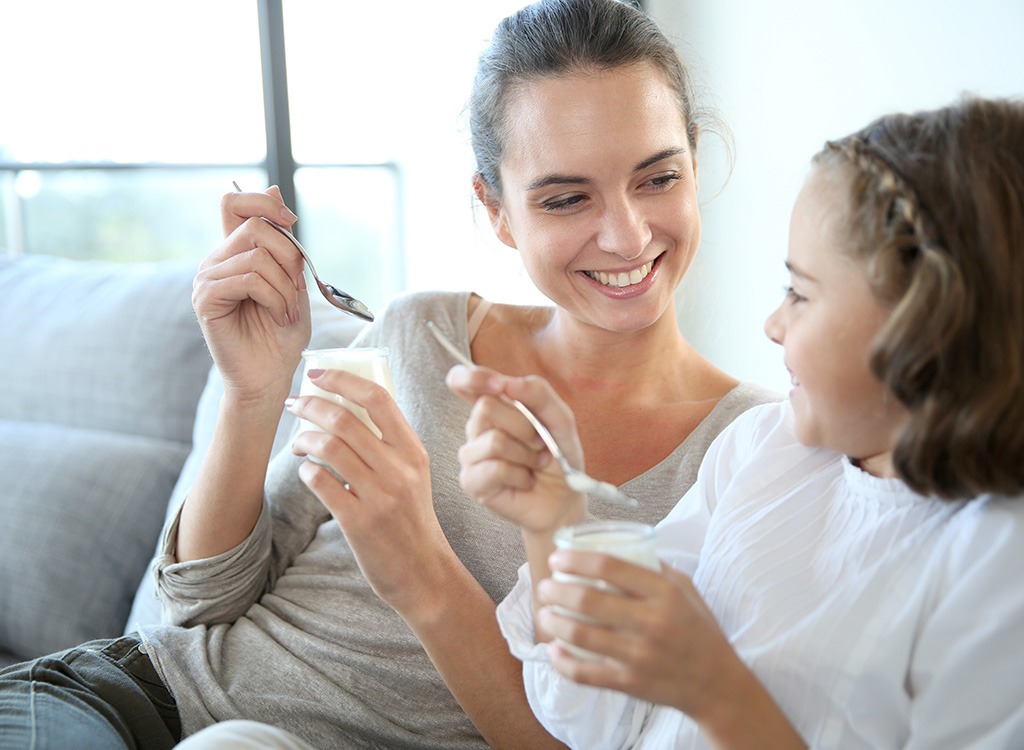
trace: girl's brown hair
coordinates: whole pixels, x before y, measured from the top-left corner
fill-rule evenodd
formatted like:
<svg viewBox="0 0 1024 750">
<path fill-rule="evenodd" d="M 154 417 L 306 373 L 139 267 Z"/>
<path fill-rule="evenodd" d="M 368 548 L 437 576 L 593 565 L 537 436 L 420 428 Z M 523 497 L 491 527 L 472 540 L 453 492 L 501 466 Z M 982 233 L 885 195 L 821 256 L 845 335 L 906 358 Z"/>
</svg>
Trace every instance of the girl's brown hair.
<svg viewBox="0 0 1024 750">
<path fill-rule="evenodd" d="M 892 311 L 875 344 L 871 360 L 874 373 L 909 411 L 909 419 L 893 449 L 896 472 L 915 490 L 952 500 L 987 493 L 1014 495 L 1024 493 L 1024 101 L 971 98 L 935 111 L 885 116 L 844 139 L 829 143 L 814 159 L 815 165 L 837 165 L 850 176 L 851 202 L 847 219 L 848 246 L 840 249 L 863 263 L 876 297 Z"/>
</svg>

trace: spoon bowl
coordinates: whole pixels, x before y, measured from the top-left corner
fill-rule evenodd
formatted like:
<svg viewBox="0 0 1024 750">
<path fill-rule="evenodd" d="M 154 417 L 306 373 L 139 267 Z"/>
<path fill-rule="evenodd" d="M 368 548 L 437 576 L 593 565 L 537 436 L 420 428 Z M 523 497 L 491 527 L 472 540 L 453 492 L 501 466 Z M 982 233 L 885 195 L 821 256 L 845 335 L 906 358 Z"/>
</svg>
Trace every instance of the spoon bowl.
<svg viewBox="0 0 1024 750">
<path fill-rule="evenodd" d="M 265 217 L 259 217 L 288 239 L 296 248 L 304 259 L 317 286 L 321 293 L 330 304 L 343 311 L 368 321 L 373 321 L 375 317 L 365 304 L 334 286 L 321 280 L 308 253 L 294 235 L 286 228 Z M 232 182 L 237 192 L 242 192 L 237 182 Z"/>
<path fill-rule="evenodd" d="M 369 321 L 374 321 L 374 316 L 365 304 L 330 284 L 321 280 L 317 273 L 309 255 L 290 231 L 265 217 L 259 217 L 291 241 L 301 254 L 308 266 L 315 282 L 322 294 L 330 304 L 348 313 Z"/>
</svg>

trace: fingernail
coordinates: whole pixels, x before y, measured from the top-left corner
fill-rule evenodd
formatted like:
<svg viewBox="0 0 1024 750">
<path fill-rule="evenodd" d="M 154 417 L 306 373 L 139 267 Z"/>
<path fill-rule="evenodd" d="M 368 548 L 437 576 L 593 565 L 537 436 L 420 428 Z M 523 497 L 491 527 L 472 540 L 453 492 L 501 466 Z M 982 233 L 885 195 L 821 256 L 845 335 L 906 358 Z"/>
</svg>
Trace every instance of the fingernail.
<svg viewBox="0 0 1024 750">
<path fill-rule="evenodd" d="M 304 273 L 300 273 L 296 279 L 296 289 L 300 291 L 305 291 L 307 287 Z"/>
<path fill-rule="evenodd" d="M 290 396 L 285 399 L 285 408 L 290 411 L 292 410 L 298 399 L 294 396 Z"/>
<path fill-rule="evenodd" d="M 308 371 L 307 375 L 310 379 L 314 379 L 318 378 L 324 374 L 325 370 L 321 368 L 313 368 Z"/>
<path fill-rule="evenodd" d="M 290 224 L 295 222 L 299 218 L 291 210 L 284 206 L 281 210 L 280 215 L 284 222 Z"/>
</svg>

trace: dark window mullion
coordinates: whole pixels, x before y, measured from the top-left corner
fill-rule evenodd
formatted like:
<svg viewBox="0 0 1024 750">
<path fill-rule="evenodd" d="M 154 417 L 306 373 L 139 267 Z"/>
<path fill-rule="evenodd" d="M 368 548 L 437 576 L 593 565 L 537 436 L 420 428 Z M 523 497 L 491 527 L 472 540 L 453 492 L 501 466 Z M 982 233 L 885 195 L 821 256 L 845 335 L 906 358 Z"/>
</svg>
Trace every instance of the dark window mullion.
<svg viewBox="0 0 1024 750">
<path fill-rule="evenodd" d="M 270 183 L 279 185 L 284 203 L 297 211 L 295 183 L 295 164 L 291 143 L 282 0 L 257 0 L 258 5 L 267 148 L 266 166 Z M 298 234 L 299 228 L 295 226 L 294 230 Z"/>
</svg>

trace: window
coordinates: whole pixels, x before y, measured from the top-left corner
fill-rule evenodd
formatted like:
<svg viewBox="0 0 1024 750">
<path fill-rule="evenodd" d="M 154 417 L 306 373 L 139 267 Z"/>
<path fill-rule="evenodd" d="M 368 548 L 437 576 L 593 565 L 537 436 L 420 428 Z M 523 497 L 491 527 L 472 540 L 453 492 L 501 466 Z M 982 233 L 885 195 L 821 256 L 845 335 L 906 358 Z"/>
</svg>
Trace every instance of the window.
<svg viewBox="0 0 1024 750">
<path fill-rule="evenodd" d="M 395 294 L 410 288 L 473 288 L 495 298 L 523 299 L 532 292 L 514 252 L 498 244 L 473 210 L 470 183 L 473 161 L 462 113 L 478 56 L 497 20 L 527 3 L 522 0 L 451 0 L 445 3 L 294 0 L 180 0 L 166 5 L 130 0 L 38 0 L 5 8 L 4 25 L 10 32 L 0 50 L 6 112 L 0 125 L 0 245 L 9 253 L 37 253 L 127 261 L 206 256 L 221 239 L 218 202 L 235 180 L 245 189 L 261 189 L 270 181 L 280 183 L 300 219 L 295 228 L 323 276 L 379 309 Z"/>
</svg>

